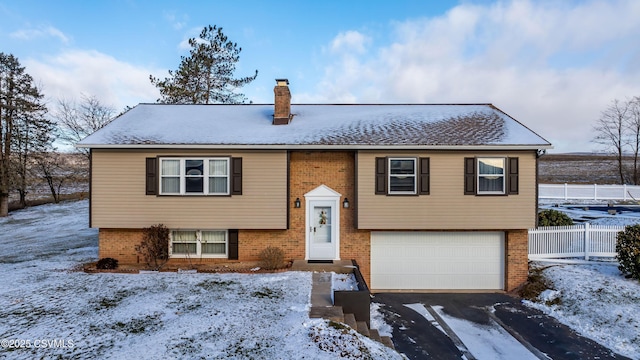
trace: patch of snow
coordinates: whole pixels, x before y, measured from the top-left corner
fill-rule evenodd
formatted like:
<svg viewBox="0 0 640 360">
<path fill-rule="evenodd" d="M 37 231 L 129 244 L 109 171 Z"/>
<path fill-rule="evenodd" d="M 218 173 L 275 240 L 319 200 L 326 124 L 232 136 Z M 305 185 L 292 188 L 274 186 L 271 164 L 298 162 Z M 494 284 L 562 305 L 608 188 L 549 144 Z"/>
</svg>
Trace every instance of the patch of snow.
<svg viewBox="0 0 640 360">
<path fill-rule="evenodd" d="M 559 298 L 560 298 L 561 294 L 559 291 L 550 289 L 546 289 L 548 290 L 544 290 L 539 296 L 539 299 L 546 304 L 550 303 L 554 301 Z"/>
<path fill-rule="evenodd" d="M 431 325 L 435 327 L 443 333 L 446 334 L 446 332 L 442 327 L 440 323 L 431 315 L 424 306 L 424 305 L 420 303 L 416 303 L 414 304 L 404 304 L 404 306 L 413 310 L 428 320 L 431 324 Z"/>
<path fill-rule="evenodd" d="M 431 306 L 460 339 L 471 354 L 478 359 L 503 359 L 508 360 L 515 359 L 524 360 L 528 359 L 533 360 L 539 359 L 498 324 L 491 320 L 489 325 L 482 325 L 448 315 L 443 311 L 441 306 Z"/>
<path fill-rule="evenodd" d="M 353 273 L 344 274 L 340 273 L 332 273 L 332 289 L 338 291 L 358 291 L 358 284 L 356 279 Z"/>
<path fill-rule="evenodd" d="M 390 325 L 384 320 L 384 316 L 380 310 L 380 307 L 384 305 L 372 302 L 370 305 L 370 324 L 372 329 L 377 329 L 381 336 L 385 336 L 392 337 L 392 333 L 393 329 L 391 325 Z"/>
<path fill-rule="evenodd" d="M 0 219 L 0 248 L 4 249 L 0 263 L 0 319 L 0 339 L 46 340 L 62 340 L 61 346 L 50 348 L 0 348 L 0 357 L 9 356 L 13 359 L 56 358 L 92 359 L 97 358 L 138 358 L 143 353 L 145 358 L 249 358 L 282 359 L 299 358 L 322 359 L 348 358 L 402 359 L 398 353 L 355 332 L 347 332 L 330 326 L 328 320 L 309 319 L 311 272 L 289 272 L 273 274 L 213 274 L 193 273 L 188 275 L 162 272 L 148 275 L 109 273 L 90 274 L 74 270 L 80 263 L 97 260 L 97 230 L 87 229 L 88 201 L 54 204 L 13 212 L 9 217 Z"/>
</svg>

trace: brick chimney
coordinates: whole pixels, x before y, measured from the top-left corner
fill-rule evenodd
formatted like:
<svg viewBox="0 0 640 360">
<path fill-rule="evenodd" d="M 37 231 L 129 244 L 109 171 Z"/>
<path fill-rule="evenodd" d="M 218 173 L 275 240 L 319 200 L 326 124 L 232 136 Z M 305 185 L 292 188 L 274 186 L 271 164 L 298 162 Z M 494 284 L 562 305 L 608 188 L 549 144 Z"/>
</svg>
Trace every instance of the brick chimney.
<svg viewBox="0 0 640 360">
<path fill-rule="evenodd" d="M 290 110 L 291 104 L 291 95 L 288 86 L 289 82 L 288 79 L 276 79 L 276 86 L 274 87 L 275 101 L 275 105 L 272 125 L 285 125 L 290 123 L 293 117 Z"/>
</svg>

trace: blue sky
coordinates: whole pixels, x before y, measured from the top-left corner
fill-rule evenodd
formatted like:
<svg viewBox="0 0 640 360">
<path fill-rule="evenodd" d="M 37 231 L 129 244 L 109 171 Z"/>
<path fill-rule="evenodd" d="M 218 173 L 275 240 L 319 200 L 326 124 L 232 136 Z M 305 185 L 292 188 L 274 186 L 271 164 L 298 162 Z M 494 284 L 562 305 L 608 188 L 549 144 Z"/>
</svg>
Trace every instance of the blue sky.
<svg viewBox="0 0 640 360">
<path fill-rule="evenodd" d="M 492 103 L 552 142 L 556 148 L 554 152 L 594 150 L 592 125 L 611 100 L 640 95 L 640 0 L 537 1 L 517 0 L 491 1 L 281 1 L 150 1 L 128 0 L 96 1 L 14 1 L 0 0 L 0 52 L 14 54 L 42 87 L 53 110 L 58 98 L 74 99 L 83 94 L 94 95 L 117 110 L 143 102 L 154 102 L 159 95 L 148 79 L 149 75 L 164 77 L 169 69 L 177 69 L 181 55 L 187 54 L 186 40 L 209 24 L 223 27 L 225 34 L 243 48 L 235 75 L 246 76 L 258 70 L 258 78 L 241 90 L 255 103 L 273 103 L 274 78 L 289 78 L 294 103 Z"/>
</svg>

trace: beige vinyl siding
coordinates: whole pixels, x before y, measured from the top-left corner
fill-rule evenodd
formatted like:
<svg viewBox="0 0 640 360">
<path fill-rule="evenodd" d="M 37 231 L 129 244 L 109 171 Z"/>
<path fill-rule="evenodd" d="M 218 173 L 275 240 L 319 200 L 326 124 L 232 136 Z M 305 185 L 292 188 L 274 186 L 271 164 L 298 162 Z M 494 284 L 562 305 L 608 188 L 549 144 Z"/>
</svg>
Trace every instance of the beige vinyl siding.
<svg viewBox="0 0 640 360">
<path fill-rule="evenodd" d="M 360 151 L 357 156 L 358 212 L 358 225 L 359 229 L 386 230 L 479 230 L 524 229 L 535 226 L 536 207 L 536 156 L 534 151 L 497 152 L 493 151 L 479 152 L 384 152 Z M 375 195 L 375 157 L 430 157 L 430 195 L 410 196 L 395 196 Z M 464 195 L 464 157 L 519 157 L 519 194 L 506 196 L 484 196 Z"/>
<path fill-rule="evenodd" d="M 92 215 L 92 226 L 103 228 L 141 228 L 160 223 L 170 228 L 197 229 L 286 229 L 287 181 L 287 156 L 285 151 L 268 151 L 252 152 L 230 151 L 185 151 L 163 150 L 150 151 L 136 150 L 94 150 L 92 158 Z M 155 196 L 145 195 L 145 158 L 158 156 L 203 157 L 230 156 L 243 158 L 243 194 L 231 196 Z"/>
</svg>

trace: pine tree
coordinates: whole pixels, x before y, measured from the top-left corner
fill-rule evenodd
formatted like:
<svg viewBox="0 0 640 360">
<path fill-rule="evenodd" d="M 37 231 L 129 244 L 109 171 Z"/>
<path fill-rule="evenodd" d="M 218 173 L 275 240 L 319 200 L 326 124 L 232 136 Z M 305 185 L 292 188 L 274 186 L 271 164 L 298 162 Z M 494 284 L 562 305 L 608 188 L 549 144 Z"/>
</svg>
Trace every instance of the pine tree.
<svg viewBox="0 0 640 360">
<path fill-rule="evenodd" d="M 177 104 L 202 104 L 219 103 L 232 104 L 243 103 L 247 100 L 244 94 L 234 92 L 239 88 L 253 81 L 257 77 L 258 71 L 256 70 L 254 75 L 237 79 L 233 77 L 241 50 L 237 44 L 229 41 L 220 28 L 209 25 L 202 30 L 198 38 L 191 38 L 187 41 L 191 47 L 189 56 L 182 56 L 179 68 L 175 71 L 169 70 L 169 76 L 163 80 L 150 75 L 150 82 L 160 90 L 161 97 L 157 102 Z"/>
<path fill-rule="evenodd" d="M 47 110 L 45 106 L 41 103 L 43 95 L 37 92 L 32 94 L 23 94 L 26 98 L 25 104 L 26 108 L 16 117 L 15 128 L 13 156 L 13 165 L 15 178 L 14 185 L 19 194 L 19 202 L 22 207 L 26 206 L 26 197 L 29 186 L 33 183 L 34 178 L 41 175 L 35 171 L 36 165 L 34 159 L 52 150 L 53 134 L 55 130 L 55 126 L 54 122 L 45 117 Z"/>
<path fill-rule="evenodd" d="M 17 58 L 10 54 L 0 53 L 0 217 L 8 215 L 8 203 L 9 191 L 13 188 L 21 188 L 26 189 L 26 185 L 21 187 L 20 181 L 23 175 L 20 165 L 28 161 L 22 155 L 26 156 L 30 152 L 36 149 L 43 150 L 47 143 L 51 143 L 52 126 L 43 118 L 47 110 L 42 101 L 43 96 L 40 91 L 33 83 L 33 79 L 20 64 Z"/>
</svg>

